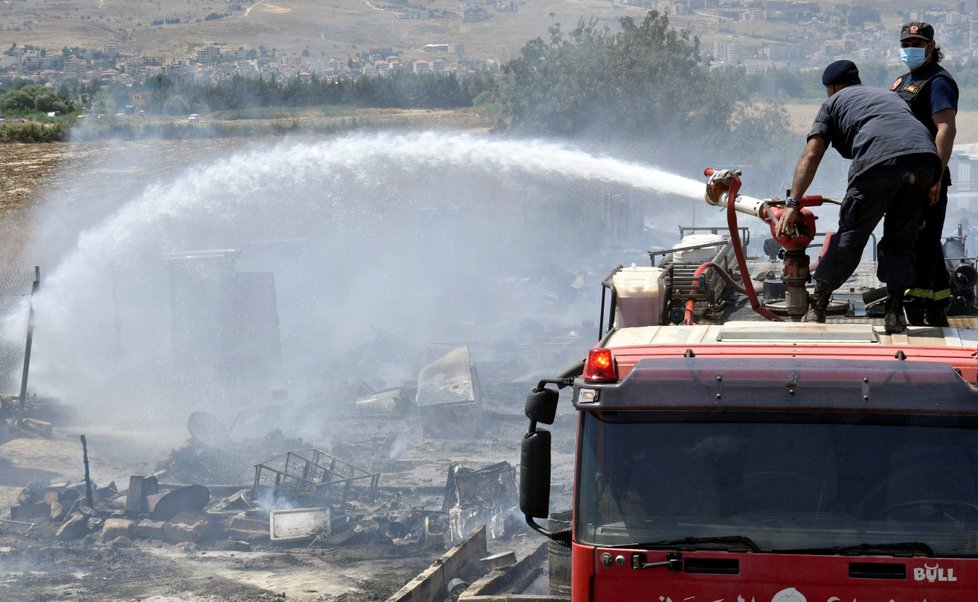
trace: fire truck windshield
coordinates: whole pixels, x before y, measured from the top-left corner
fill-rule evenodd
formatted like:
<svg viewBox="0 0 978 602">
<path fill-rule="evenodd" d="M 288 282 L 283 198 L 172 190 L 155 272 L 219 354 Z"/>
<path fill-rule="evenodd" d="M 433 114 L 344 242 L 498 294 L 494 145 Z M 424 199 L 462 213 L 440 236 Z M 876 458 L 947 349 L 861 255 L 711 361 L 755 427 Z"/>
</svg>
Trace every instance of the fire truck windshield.
<svg viewBox="0 0 978 602">
<path fill-rule="evenodd" d="M 841 414 L 831 418 L 822 413 L 786 414 L 746 412 L 711 415 L 708 422 L 696 412 L 661 413 L 600 411 L 582 413 L 575 535 L 579 543 L 603 546 L 648 545 L 685 540 L 709 542 L 738 537 L 754 543 L 758 551 L 803 551 L 807 553 L 871 553 L 978 556 L 978 426 L 974 418 Z"/>
</svg>

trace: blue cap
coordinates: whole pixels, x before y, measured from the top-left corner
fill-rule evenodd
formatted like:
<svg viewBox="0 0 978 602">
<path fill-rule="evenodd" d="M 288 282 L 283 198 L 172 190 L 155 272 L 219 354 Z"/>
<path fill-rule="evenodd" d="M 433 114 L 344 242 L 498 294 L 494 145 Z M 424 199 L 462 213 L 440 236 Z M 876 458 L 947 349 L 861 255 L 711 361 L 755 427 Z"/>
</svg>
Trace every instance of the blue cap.
<svg viewBox="0 0 978 602">
<path fill-rule="evenodd" d="M 838 60 L 827 66 L 822 75 L 822 82 L 823 86 L 828 86 L 842 83 L 851 84 L 860 82 L 858 69 L 854 62 L 850 60 Z"/>
</svg>

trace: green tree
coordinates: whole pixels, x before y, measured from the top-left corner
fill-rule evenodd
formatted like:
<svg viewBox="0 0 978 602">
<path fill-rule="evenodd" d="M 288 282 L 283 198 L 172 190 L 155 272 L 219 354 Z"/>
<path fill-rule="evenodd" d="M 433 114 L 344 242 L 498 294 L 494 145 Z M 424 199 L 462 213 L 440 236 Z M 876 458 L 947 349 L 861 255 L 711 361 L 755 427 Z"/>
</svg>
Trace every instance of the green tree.
<svg viewBox="0 0 978 602">
<path fill-rule="evenodd" d="M 18 87 L 0 96 L 0 109 L 6 114 L 14 114 L 27 115 L 38 112 L 47 113 L 51 112 L 66 113 L 74 110 L 73 103 L 60 95 L 36 84 L 26 84 Z"/>
<path fill-rule="evenodd" d="M 56 94 L 50 93 L 40 94 L 35 97 L 35 106 L 36 110 L 46 113 L 54 112 L 62 114 L 66 113 L 70 111 L 68 103 L 64 101 L 61 97 Z"/>
<path fill-rule="evenodd" d="M 162 107 L 163 113 L 170 115 L 177 115 L 189 113 L 190 104 L 181 95 L 174 95 L 167 98 Z"/>
<path fill-rule="evenodd" d="M 550 41 L 532 40 L 524 46 L 518 58 L 506 64 L 494 100 L 512 130 L 555 135 L 570 135 L 603 130 L 616 137 L 623 132 L 644 135 L 654 132 L 677 135 L 693 132 L 708 136 L 724 131 L 736 97 L 720 91 L 717 78 L 704 65 L 699 53 L 699 43 L 686 32 L 671 28 L 667 17 L 651 10 L 640 24 L 628 17 L 621 19 L 621 32 L 598 27 L 596 20 L 581 23 L 567 36 L 556 25 L 550 29 Z"/>
<path fill-rule="evenodd" d="M 815 82 L 814 76 L 810 73 L 808 78 L 794 69 L 780 68 L 772 68 L 762 72 L 746 76 L 750 90 L 755 95 L 766 98 L 790 98 L 795 99 L 804 98 L 810 94 Z M 824 94 L 824 90 L 820 91 Z"/>
<path fill-rule="evenodd" d="M 163 108 L 168 98 L 173 85 L 172 79 L 165 75 L 161 74 L 151 78 L 146 81 L 144 86 L 149 92 L 149 97 L 147 103 L 147 108 L 154 112 L 163 112 Z"/>
<path fill-rule="evenodd" d="M 34 100 L 30 93 L 23 88 L 19 88 L 6 93 L 0 98 L 0 109 L 5 113 L 23 111 L 29 111 L 34 109 Z"/>
<path fill-rule="evenodd" d="M 670 26 L 667 16 L 651 10 L 640 23 L 627 17 L 620 20 L 621 30 L 615 32 L 592 21 L 581 21 L 570 34 L 564 34 L 557 25 L 551 28 L 549 42 L 538 38 L 525 44 L 517 58 L 503 65 L 503 74 L 492 91 L 481 91 L 480 99 L 498 119 L 498 126 L 512 132 L 572 138 L 582 136 L 631 149 L 647 158 L 649 149 L 656 151 L 656 163 L 667 165 L 693 157 L 707 165 L 774 164 L 784 159 L 770 149 L 779 148 L 788 126 L 787 114 L 781 109 L 751 104 L 746 78 L 740 70 L 711 70 L 707 62 L 701 58 L 698 40 Z M 761 145 L 752 137 L 751 153 L 772 153 L 771 158 L 746 157 L 742 136 L 764 134 L 779 140 L 765 139 Z"/>
<path fill-rule="evenodd" d="M 475 104 L 485 104 L 491 102 L 495 98 L 496 84 L 496 79 L 494 75 L 487 71 L 481 71 L 468 79 L 465 85 L 466 91 Z"/>
</svg>

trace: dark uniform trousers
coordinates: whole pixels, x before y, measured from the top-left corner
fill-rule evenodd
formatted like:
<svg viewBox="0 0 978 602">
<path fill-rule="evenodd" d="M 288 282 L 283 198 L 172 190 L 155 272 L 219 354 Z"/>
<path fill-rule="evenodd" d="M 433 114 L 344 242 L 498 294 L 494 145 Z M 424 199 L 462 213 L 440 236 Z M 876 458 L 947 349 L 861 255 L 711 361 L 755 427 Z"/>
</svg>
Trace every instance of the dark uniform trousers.
<svg viewBox="0 0 978 602">
<path fill-rule="evenodd" d="M 923 211 L 924 227 L 918 232 L 915 266 L 915 278 L 906 290 L 906 300 L 908 313 L 915 307 L 914 315 L 919 315 L 934 302 L 941 307 L 946 305 L 950 296 L 950 280 L 942 249 L 942 240 L 948 197 L 948 188 L 951 184 L 950 173 L 945 168 L 938 203 L 932 206 L 928 202 Z M 954 89 L 955 106 L 959 92 L 955 79 L 936 62 L 915 74 L 903 74 L 890 88 L 906 101 L 919 121 L 927 127 L 933 137 L 937 135 L 937 126 L 933 123 L 932 81 L 941 78 Z"/>
<path fill-rule="evenodd" d="M 936 180 L 940 165 L 936 155 L 916 154 L 898 157 L 871 167 L 850 182 L 840 209 L 839 225 L 836 235 L 830 240 L 829 247 L 815 270 L 814 279 L 831 291 L 840 287 L 856 269 L 871 234 L 882 218 L 884 224 L 883 236 L 878 245 L 878 278 L 890 287 L 909 288 L 914 280 L 915 245 L 922 212 L 928 203 L 927 197 L 929 189 Z"/>
<path fill-rule="evenodd" d="M 942 238 L 948 199 L 948 177 L 945 173 L 940 191 L 938 204 L 933 205 L 927 204 L 923 212 L 924 227 L 918 232 L 915 263 L 915 278 L 906 292 L 907 303 L 920 303 L 935 302 L 941 305 L 946 305 L 950 297 L 950 281 L 942 246 Z"/>
</svg>

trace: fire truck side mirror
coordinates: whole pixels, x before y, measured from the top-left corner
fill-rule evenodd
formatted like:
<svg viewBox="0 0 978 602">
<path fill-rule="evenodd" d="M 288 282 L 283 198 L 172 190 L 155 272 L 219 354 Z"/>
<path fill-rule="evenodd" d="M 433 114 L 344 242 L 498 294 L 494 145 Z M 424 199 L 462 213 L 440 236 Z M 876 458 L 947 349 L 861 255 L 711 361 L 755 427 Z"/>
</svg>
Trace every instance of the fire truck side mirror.
<svg viewBox="0 0 978 602">
<path fill-rule="evenodd" d="M 547 518 L 549 514 L 549 503 L 551 472 L 551 432 L 543 430 L 536 430 L 526 434 L 522 440 L 521 451 L 520 484 L 520 509 L 529 520 L 533 518 Z"/>
<path fill-rule="evenodd" d="M 554 424 L 559 397 L 559 391 L 550 388 L 537 386 L 528 395 L 525 402 L 525 415 L 532 421 L 547 424 Z"/>
</svg>

